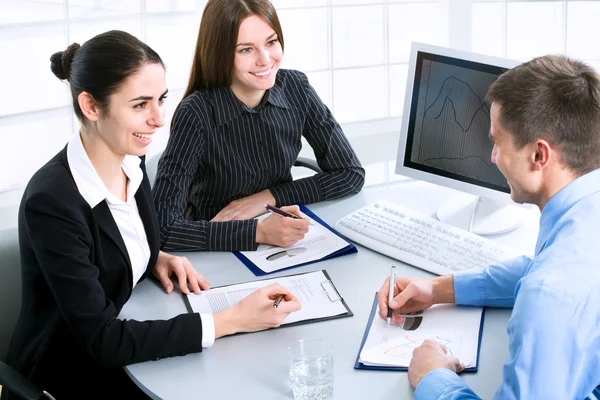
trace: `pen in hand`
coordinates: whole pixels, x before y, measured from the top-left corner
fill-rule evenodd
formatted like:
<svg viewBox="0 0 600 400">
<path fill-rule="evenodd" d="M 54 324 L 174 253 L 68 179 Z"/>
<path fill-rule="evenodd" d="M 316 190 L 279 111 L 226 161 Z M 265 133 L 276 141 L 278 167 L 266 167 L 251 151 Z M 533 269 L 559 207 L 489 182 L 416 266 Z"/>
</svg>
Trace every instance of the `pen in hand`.
<svg viewBox="0 0 600 400">
<path fill-rule="evenodd" d="M 287 217 L 295 219 L 304 219 L 299 216 L 281 209 L 270 205 L 269 204 L 265 204 L 264 206 L 266 210 L 284 217 Z M 309 219 L 309 225 L 313 225 L 311 221 Z"/>
<path fill-rule="evenodd" d="M 390 326 L 392 315 L 392 310 L 390 306 L 390 304 L 394 297 L 395 277 L 395 267 L 396 266 L 392 265 L 391 270 L 389 282 L 389 287 L 388 304 L 387 325 Z"/>
<path fill-rule="evenodd" d="M 296 219 L 300 219 L 302 218 L 297 215 L 293 214 L 268 204 L 263 205 L 267 210 L 284 217 L 288 217 Z"/>
<path fill-rule="evenodd" d="M 278 296 L 273 305 L 273 308 L 278 308 L 279 305 L 284 298 L 286 296 L 282 294 Z"/>
</svg>

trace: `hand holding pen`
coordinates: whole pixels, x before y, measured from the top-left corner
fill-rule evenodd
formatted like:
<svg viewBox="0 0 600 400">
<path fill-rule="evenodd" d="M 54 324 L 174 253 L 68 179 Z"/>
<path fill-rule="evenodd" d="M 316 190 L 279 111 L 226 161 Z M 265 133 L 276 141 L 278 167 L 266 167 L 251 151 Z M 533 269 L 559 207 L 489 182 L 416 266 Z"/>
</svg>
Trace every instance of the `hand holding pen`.
<svg viewBox="0 0 600 400">
<path fill-rule="evenodd" d="M 280 326 L 284 319 L 291 313 L 301 309 L 301 304 L 291 291 L 278 283 L 273 283 L 256 290 L 230 307 L 213 314 L 215 325 L 215 338 L 240 332 L 253 332 Z"/>
<path fill-rule="evenodd" d="M 266 218 L 259 219 L 257 223 L 256 242 L 259 243 L 274 245 L 280 247 L 288 247 L 302 239 L 309 229 L 309 219 L 298 217 L 299 210 L 298 206 L 283 207 Z M 264 206 L 268 209 L 273 206 Z"/>
<path fill-rule="evenodd" d="M 396 270 L 394 265 L 392 265 L 389 280 L 388 306 L 387 320 L 387 324 L 389 327 L 391 322 L 392 316 L 392 309 L 390 306 L 393 300 L 394 296 L 395 284 Z"/>
<path fill-rule="evenodd" d="M 390 324 L 395 324 L 398 317 L 413 317 L 419 314 L 424 310 L 430 307 L 434 302 L 434 280 L 430 279 L 415 279 L 403 277 L 395 277 L 395 267 L 392 273 L 394 277 L 387 278 L 378 293 L 378 308 L 380 317 L 387 320 L 390 317 Z"/>
<path fill-rule="evenodd" d="M 304 219 L 298 215 L 270 205 L 271 204 L 265 204 L 264 206 L 266 210 L 267 210 L 275 214 L 282 215 L 280 216 L 296 219 Z M 309 225 L 314 225 L 310 219 L 309 221 Z"/>
<path fill-rule="evenodd" d="M 278 308 L 278 307 L 281 302 L 285 297 L 286 296 L 282 294 L 278 296 L 273 305 L 273 308 Z"/>
</svg>

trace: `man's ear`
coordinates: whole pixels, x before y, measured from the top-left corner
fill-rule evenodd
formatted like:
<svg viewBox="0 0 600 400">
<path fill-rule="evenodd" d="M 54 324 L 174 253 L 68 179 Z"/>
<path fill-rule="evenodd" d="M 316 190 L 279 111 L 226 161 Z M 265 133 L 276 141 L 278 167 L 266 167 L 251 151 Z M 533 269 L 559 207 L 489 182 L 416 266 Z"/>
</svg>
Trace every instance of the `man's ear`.
<svg viewBox="0 0 600 400">
<path fill-rule="evenodd" d="M 78 95 L 78 103 L 81 110 L 84 116 L 91 121 L 98 121 L 100 117 L 100 110 L 93 97 L 89 93 L 84 91 Z"/>
<path fill-rule="evenodd" d="M 534 169 L 539 171 L 547 167 L 549 164 L 553 155 L 554 150 L 547 141 L 542 139 L 539 139 L 534 143 L 535 147 L 535 151 L 533 155 L 533 161 Z"/>
</svg>

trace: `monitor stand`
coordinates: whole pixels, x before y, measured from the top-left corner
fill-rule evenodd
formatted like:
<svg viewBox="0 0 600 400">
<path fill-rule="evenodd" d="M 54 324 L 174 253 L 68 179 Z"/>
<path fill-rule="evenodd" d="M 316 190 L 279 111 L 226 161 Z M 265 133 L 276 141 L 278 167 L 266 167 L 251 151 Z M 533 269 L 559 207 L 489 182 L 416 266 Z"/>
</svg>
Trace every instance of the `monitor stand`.
<svg viewBox="0 0 600 400">
<path fill-rule="evenodd" d="M 485 198 L 466 194 L 462 194 L 451 198 L 439 207 L 437 211 L 437 218 L 441 221 L 482 236 L 502 234 L 514 230 L 519 227 L 526 214 L 525 208 L 519 206 L 501 203 Z"/>
</svg>

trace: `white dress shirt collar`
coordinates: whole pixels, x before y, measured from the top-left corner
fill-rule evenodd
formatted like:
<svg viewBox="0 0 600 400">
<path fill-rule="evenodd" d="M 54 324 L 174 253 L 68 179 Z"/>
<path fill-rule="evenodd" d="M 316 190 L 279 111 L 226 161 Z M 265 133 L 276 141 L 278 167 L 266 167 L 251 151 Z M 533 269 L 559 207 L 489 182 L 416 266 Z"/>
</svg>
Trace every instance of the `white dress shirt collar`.
<svg viewBox="0 0 600 400">
<path fill-rule="evenodd" d="M 69 166 L 77 187 L 80 193 L 92 209 L 105 199 L 110 203 L 117 204 L 122 202 L 111 193 L 101 179 L 88 156 L 85 150 L 79 132 L 70 138 L 67 148 L 67 159 Z M 143 173 L 140 167 L 141 159 L 136 156 L 126 155 L 122 163 L 123 170 L 129 179 L 129 183 L 127 187 L 127 203 L 131 203 L 131 201 L 138 189 L 143 179 Z"/>
</svg>

